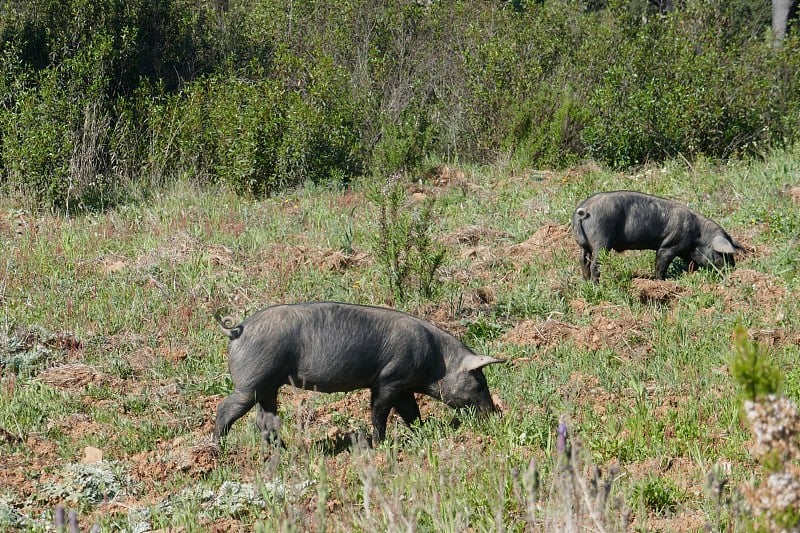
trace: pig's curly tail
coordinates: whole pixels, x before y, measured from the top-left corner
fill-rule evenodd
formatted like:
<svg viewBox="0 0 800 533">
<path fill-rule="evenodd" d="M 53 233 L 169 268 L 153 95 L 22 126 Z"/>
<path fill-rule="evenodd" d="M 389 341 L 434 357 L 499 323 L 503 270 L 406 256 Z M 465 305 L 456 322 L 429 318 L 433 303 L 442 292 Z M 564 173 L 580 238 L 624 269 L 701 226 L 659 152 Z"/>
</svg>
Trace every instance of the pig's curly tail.
<svg viewBox="0 0 800 533">
<path fill-rule="evenodd" d="M 241 334 L 243 330 L 243 326 L 241 324 L 237 325 L 232 317 L 228 316 L 221 317 L 216 315 L 215 314 L 215 318 L 222 332 L 232 340 L 237 339 Z"/>
</svg>

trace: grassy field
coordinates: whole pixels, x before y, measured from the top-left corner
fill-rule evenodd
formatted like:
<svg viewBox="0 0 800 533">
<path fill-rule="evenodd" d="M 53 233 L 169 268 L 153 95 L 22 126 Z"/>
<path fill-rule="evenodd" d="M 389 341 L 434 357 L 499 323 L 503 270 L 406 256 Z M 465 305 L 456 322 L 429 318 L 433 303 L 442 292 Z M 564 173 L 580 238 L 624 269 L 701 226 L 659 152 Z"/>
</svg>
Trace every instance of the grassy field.
<svg viewBox="0 0 800 533">
<path fill-rule="evenodd" d="M 178 526 L 177 531 L 464 531 L 490 531 L 623 530 L 672 531 L 718 530 L 739 525 L 739 488 L 756 478 L 759 466 L 747 450 L 750 435 L 728 367 L 734 326 L 742 324 L 784 370 L 786 396 L 800 397 L 799 215 L 800 150 L 774 153 L 758 163 L 673 162 L 629 174 L 613 173 L 588 164 L 561 172 L 534 171 L 509 165 L 440 167 L 423 175 L 402 176 L 395 184 L 352 183 L 348 188 L 311 187 L 255 202 L 222 190 L 195 190 L 183 185 L 142 203 L 125 205 L 97 214 L 68 217 L 30 213 L 6 198 L 0 207 L 0 529 L 46 531 L 58 506 L 76 512 L 81 529 L 146 531 Z M 409 430 L 393 415 L 387 442 L 372 450 L 349 446 L 353 433 L 369 429 L 367 392 L 324 395 L 285 387 L 279 397 L 284 449 L 262 443 L 251 413 L 236 424 L 219 450 L 209 444 L 216 406 L 231 389 L 226 364 L 226 343 L 212 317 L 218 310 L 242 318 L 267 305 L 308 300 L 333 300 L 395 307 L 434 322 L 480 352 L 509 361 L 486 368 L 487 380 L 503 416 L 480 419 L 422 397 L 423 425 Z M 654 281 L 654 251 L 630 252 L 606 256 L 600 285 L 583 282 L 568 219 L 578 202 L 596 190 L 633 189 L 675 198 L 714 219 L 751 251 L 730 271 L 685 273 L 675 264 L 666 281 Z M 574 458 L 568 462 L 557 449 L 559 422 L 568 428 Z M 388 267 L 389 243 L 400 243 L 405 275 Z M 595 464 L 600 470 L 599 504 L 586 505 Z M 446 254 L 427 280 L 440 249 Z"/>
</svg>

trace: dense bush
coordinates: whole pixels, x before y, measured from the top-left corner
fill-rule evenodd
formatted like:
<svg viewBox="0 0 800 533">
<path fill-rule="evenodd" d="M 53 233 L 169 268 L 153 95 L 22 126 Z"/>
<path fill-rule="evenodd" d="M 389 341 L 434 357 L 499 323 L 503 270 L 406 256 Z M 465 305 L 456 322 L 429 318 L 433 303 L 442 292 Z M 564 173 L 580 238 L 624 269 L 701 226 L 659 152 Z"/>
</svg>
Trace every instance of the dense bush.
<svg viewBox="0 0 800 533">
<path fill-rule="evenodd" d="M 346 180 L 362 173 L 384 177 L 398 169 L 415 169 L 431 157 L 489 162 L 500 155 L 513 157 L 522 165 L 561 167 L 589 157 L 618 168 L 680 155 L 722 157 L 757 151 L 768 144 L 796 142 L 800 115 L 800 42 L 791 34 L 779 51 L 769 47 L 769 11 L 754 0 L 656 3 L 636 0 L 513 2 L 373 2 L 364 0 L 287 3 L 270 0 L 188 1 L 41 0 L 3 3 L 0 10 L 0 184 L 41 206 L 94 208 L 119 199 L 124 190 L 159 188 L 177 179 L 227 183 L 245 193 L 265 194 L 306 181 Z"/>
</svg>

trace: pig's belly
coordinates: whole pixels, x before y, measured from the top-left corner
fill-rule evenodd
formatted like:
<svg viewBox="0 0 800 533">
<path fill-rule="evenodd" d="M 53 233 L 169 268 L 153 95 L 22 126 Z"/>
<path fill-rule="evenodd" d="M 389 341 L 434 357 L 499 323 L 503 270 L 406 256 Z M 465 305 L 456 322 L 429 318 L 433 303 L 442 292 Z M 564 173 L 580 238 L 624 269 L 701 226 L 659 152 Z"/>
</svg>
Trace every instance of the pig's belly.
<svg viewBox="0 0 800 533">
<path fill-rule="evenodd" d="M 312 373 L 306 374 L 298 374 L 288 376 L 288 384 L 298 388 L 328 393 L 337 392 L 346 392 L 371 387 L 373 382 L 372 377 L 355 375 L 339 376 L 325 376 Z"/>
</svg>

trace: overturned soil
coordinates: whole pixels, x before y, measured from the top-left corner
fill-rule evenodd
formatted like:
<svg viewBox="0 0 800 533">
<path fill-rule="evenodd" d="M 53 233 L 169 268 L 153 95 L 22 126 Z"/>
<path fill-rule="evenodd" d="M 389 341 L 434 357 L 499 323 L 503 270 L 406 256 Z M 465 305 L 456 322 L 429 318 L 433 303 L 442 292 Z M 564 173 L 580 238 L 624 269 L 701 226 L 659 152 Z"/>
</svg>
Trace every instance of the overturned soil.
<svg viewBox="0 0 800 533">
<path fill-rule="evenodd" d="M 606 348 L 630 349 L 634 346 L 642 344 L 643 335 L 642 330 L 648 328 L 650 319 L 635 318 L 626 307 L 609 306 L 590 309 L 590 323 L 582 325 L 573 324 L 550 318 L 543 320 L 526 320 L 516 325 L 501 337 L 502 341 L 520 345 L 529 345 L 536 348 L 551 347 L 566 341 L 591 350 Z M 571 303 L 575 308 L 586 309 L 588 305 L 582 301 L 576 301 Z"/>
</svg>

